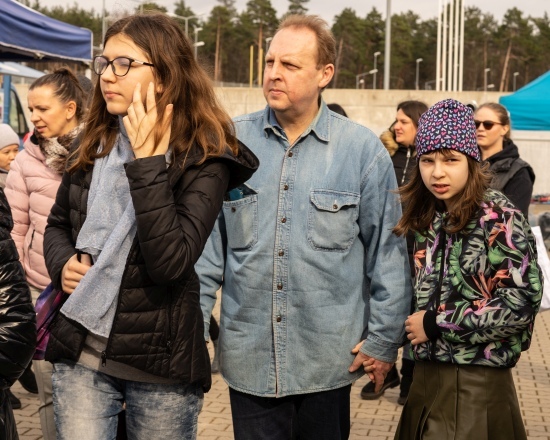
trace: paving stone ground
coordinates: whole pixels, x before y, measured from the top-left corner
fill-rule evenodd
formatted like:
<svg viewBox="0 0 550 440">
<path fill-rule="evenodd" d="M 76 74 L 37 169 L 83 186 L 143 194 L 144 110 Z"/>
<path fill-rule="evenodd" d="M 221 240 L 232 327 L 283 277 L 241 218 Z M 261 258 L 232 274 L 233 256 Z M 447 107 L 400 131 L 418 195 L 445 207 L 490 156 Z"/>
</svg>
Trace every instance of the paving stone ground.
<svg viewBox="0 0 550 440">
<path fill-rule="evenodd" d="M 529 440 L 550 440 L 550 311 L 542 313 L 537 317 L 531 349 L 523 355 L 514 371 L 514 377 Z M 366 379 L 362 378 L 355 383 L 352 389 L 351 408 L 351 439 L 386 440 L 392 439 L 400 416 L 401 406 L 397 405 L 398 388 L 387 390 L 382 398 L 376 401 L 365 401 L 360 398 L 360 390 L 366 383 Z M 220 375 L 213 375 L 213 388 L 205 397 L 204 407 L 199 419 L 199 440 L 233 440 L 231 417 L 227 387 Z M 42 440 L 38 411 L 38 398 L 34 395 L 25 392 L 18 383 L 11 388 L 22 401 L 22 409 L 15 411 L 20 440 Z"/>
</svg>

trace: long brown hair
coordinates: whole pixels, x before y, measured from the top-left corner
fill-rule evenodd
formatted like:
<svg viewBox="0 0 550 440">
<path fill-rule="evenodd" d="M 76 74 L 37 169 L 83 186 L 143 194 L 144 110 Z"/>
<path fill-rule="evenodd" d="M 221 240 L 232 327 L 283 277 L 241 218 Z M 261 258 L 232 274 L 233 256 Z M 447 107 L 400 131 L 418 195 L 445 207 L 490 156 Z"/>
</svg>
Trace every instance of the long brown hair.
<svg viewBox="0 0 550 440">
<path fill-rule="evenodd" d="M 403 215 L 393 230 L 396 235 L 401 236 L 413 231 L 422 233 L 428 229 L 437 212 L 445 209 L 444 203 L 436 198 L 429 190 L 424 183 L 417 163 L 413 168 L 409 182 L 400 188 L 399 192 L 403 206 Z M 489 171 L 489 163 L 481 164 L 469 156 L 466 156 L 468 163 L 468 177 L 466 185 L 458 195 L 456 203 L 445 225 L 446 233 L 456 233 L 463 230 L 479 209 L 492 176 Z M 443 154 L 446 158 L 457 153 L 445 148 L 437 150 L 436 154 Z"/>
<path fill-rule="evenodd" d="M 155 78 L 162 87 L 162 91 L 156 93 L 158 120 L 153 135 L 157 145 L 163 136 L 163 119 L 166 106 L 171 103 L 174 105 L 170 143 L 175 157 L 182 153 L 188 152 L 192 146 L 196 145 L 203 150 L 203 161 L 210 157 L 220 156 L 229 148 L 234 154 L 238 154 L 238 145 L 231 119 L 219 103 L 208 75 L 195 59 L 192 47 L 188 39 L 174 20 L 163 14 L 154 13 L 133 15 L 116 21 L 106 32 L 104 46 L 112 36 L 121 34 L 131 39 L 139 48 L 145 52 L 152 64 Z M 70 172 L 93 165 L 94 159 L 108 155 L 114 145 L 119 128 L 118 116 L 109 113 L 99 85 L 100 77 L 98 76 L 82 141 L 69 168 Z M 102 143 L 102 150 L 98 153 L 98 147 Z"/>
<path fill-rule="evenodd" d="M 401 102 L 397 106 L 397 111 L 401 110 L 405 115 L 411 119 L 416 129 L 418 128 L 418 122 L 423 113 L 424 113 L 428 110 L 428 106 L 423 102 L 415 100 L 409 100 Z"/>
</svg>

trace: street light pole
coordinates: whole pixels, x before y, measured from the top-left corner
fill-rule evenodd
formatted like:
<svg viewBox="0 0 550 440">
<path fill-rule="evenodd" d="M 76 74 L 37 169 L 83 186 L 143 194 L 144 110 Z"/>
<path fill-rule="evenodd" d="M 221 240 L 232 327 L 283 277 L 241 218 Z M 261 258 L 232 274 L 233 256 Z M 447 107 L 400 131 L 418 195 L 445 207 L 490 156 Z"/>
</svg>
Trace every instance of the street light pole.
<svg viewBox="0 0 550 440">
<path fill-rule="evenodd" d="M 416 90 L 419 90 L 419 65 L 423 60 L 422 58 L 418 58 L 417 60 L 416 58 Z"/>
<path fill-rule="evenodd" d="M 194 36 L 195 34 L 194 43 L 194 51 L 195 59 L 199 58 L 198 57 L 198 47 L 204 45 L 204 42 L 201 41 L 200 43 L 198 40 L 198 33 L 204 29 L 201 27 L 195 27 L 194 30 Z"/>
<path fill-rule="evenodd" d="M 103 49 L 103 42 L 105 38 L 106 27 L 106 23 L 105 4 L 105 0 L 103 0 L 102 5 L 102 33 L 101 46 Z"/>
<path fill-rule="evenodd" d="M 391 47 L 391 0 L 386 0 L 386 15 L 385 38 L 385 49 L 384 56 L 385 54 L 384 65 L 384 89 L 389 91 L 390 85 L 390 69 Z"/>
<path fill-rule="evenodd" d="M 269 44 L 273 38 L 274 37 L 269 37 L 265 38 L 265 43 L 266 47 L 265 52 L 267 54 L 269 48 Z"/>
<path fill-rule="evenodd" d="M 372 69 L 376 71 L 373 75 L 373 90 L 377 89 L 376 88 L 376 80 L 377 64 L 377 57 L 382 53 L 378 51 L 374 53 L 374 66 L 375 67 Z"/>
<path fill-rule="evenodd" d="M 489 73 L 491 69 L 489 68 L 485 68 L 484 71 L 484 91 L 487 91 L 487 77 L 488 71 Z"/>
<path fill-rule="evenodd" d="M 189 20 L 196 18 L 200 18 L 203 14 L 195 15 L 186 17 L 180 16 L 170 12 L 167 12 L 166 15 L 167 15 L 174 18 L 180 19 L 185 21 L 185 35 L 188 36 L 188 24 Z"/>
<path fill-rule="evenodd" d="M 516 79 L 519 74 L 519 72 L 514 72 L 513 75 L 513 90 L 515 93 L 516 89 Z"/>
</svg>

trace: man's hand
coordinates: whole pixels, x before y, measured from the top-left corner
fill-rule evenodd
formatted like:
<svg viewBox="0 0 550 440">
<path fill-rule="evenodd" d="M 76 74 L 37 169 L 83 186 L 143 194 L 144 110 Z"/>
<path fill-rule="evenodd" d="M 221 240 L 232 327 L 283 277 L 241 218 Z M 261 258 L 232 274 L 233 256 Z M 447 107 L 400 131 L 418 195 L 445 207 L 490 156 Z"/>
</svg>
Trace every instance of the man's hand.
<svg viewBox="0 0 550 440">
<path fill-rule="evenodd" d="M 378 360 L 365 354 L 360 351 L 363 341 L 362 341 L 353 348 L 351 352 L 357 355 L 349 368 L 349 373 L 354 372 L 362 366 L 371 381 L 375 383 L 375 392 L 378 393 L 381 389 L 388 373 L 394 364 Z"/>
<path fill-rule="evenodd" d="M 420 311 L 408 316 L 405 322 L 405 330 L 407 333 L 407 337 L 410 341 L 412 345 L 417 345 L 428 341 L 429 340 L 424 330 L 423 323 L 424 316 L 426 312 L 424 311 Z"/>
<path fill-rule="evenodd" d="M 81 261 L 78 260 L 77 254 L 75 254 L 67 261 L 62 270 L 61 277 L 63 291 L 68 294 L 73 293 L 78 284 L 90 268 L 92 266 L 91 261 L 91 257 L 87 254 L 81 254 Z"/>
</svg>

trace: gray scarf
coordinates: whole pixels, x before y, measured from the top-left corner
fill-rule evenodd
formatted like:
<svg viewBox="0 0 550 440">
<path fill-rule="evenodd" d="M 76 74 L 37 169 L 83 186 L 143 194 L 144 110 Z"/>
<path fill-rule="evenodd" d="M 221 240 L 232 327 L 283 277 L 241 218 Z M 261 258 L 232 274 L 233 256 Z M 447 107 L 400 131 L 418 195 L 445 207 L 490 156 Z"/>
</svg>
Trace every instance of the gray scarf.
<svg viewBox="0 0 550 440">
<path fill-rule="evenodd" d="M 134 207 L 131 198 L 128 180 L 123 166 L 134 159 L 133 151 L 120 118 L 120 131 L 112 151 L 106 156 L 95 160 L 88 200 L 87 216 L 77 238 L 76 249 L 91 255 L 94 263 L 62 307 L 61 312 L 67 317 L 80 323 L 91 332 L 99 336 L 108 337 L 113 323 L 121 281 L 130 249 L 137 230 Z"/>
</svg>

